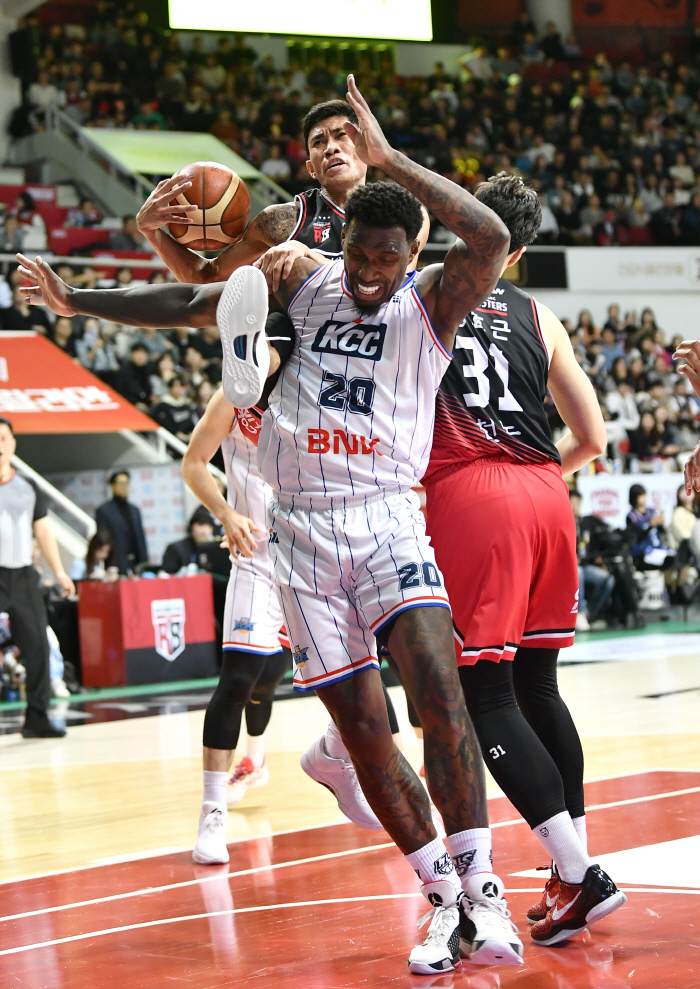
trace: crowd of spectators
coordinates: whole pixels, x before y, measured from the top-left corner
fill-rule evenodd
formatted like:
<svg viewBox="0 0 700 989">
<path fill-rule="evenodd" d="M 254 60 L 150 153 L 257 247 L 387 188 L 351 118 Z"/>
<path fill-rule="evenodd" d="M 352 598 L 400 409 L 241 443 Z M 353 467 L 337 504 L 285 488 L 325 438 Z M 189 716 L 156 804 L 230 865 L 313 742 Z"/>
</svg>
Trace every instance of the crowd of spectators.
<svg viewBox="0 0 700 989">
<path fill-rule="evenodd" d="M 669 340 L 650 309 L 622 314 L 618 305 L 612 303 L 607 310 L 607 318 L 602 326 L 597 326 L 588 310 L 581 310 L 577 322 L 565 318 L 563 322 L 569 334 L 578 361 L 591 380 L 598 396 L 608 435 L 608 448 L 605 456 L 594 465 L 597 470 L 611 469 L 630 472 L 675 471 L 681 469 L 688 454 L 700 440 L 700 405 L 687 379 L 676 371 L 672 355 L 682 338 L 679 334 Z M 551 401 L 548 408 L 554 433 L 563 426 Z"/>
<path fill-rule="evenodd" d="M 586 58 L 573 36 L 563 40 L 552 23 L 540 37 L 527 13 L 522 13 L 505 37 L 493 42 L 467 45 L 457 72 L 450 73 L 438 62 L 429 77 L 401 77 L 396 73 L 390 50 L 354 54 L 357 79 L 393 145 L 468 188 L 501 169 L 522 173 L 539 189 L 544 209 L 541 242 L 573 244 L 700 244 L 700 28 L 680 58 L 667 51 L 655 62 L 611 64 L 604 52 Z M 86 10 L 85 24 L 52 24 L 42 28 L 38 79 L 27 88 L 26 100 L 36 107 L 59 106 L 82 126 L 209 131 L 292 193 L 309 185 L 300 122 L 311 103 L 344 95 L 347 65 L 339 48 L 307 57 L 305 65 L 290 56 L 286 67 L 256 52 L 243 37 L 194 35 L 186 48 L 177 32 L 160 32 L 134 1 L 98 0 Z"/>
</svg>

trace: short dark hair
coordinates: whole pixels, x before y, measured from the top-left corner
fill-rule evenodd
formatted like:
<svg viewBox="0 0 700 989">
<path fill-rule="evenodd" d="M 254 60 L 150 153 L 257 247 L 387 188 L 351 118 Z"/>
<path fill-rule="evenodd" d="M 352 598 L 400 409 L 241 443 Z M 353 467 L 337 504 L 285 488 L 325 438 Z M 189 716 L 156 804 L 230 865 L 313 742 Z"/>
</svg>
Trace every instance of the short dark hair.
<svg viewBox="0 0 700 989">
<path fill-rule="evenodd" d="M 542 220 L 542 210 L 536 191 L 524 183 L 521 177 L 502 171 L 478 186 L 475 195 L 478 200 L 494 211 L 505 224 L 511 234 L 511 239 L 508 254 L 512 253 L 534 241 Z"/>
<path fill-rule="evenodd" d="M 194 524 L 203 524 L 210 525 L 215 529 L 215 522 L 213 517 L 209 511 L 205 507 L 200 505 L 194 512 L 190 518 L 188 525 L 188 531 L 190 534 Z"/>
<path fill-rule="evenodd" d="M 401 226 L 405 229 L 408 242 L 413 243 L 421 229 L 423 222 L 423 215 L 419 201 L 407 190 L 393 181 L 378 181 L 358 188 L 349 197 L 345 206 L 345 220 L 348 227 L 353 219 L 373 228 L 387 228 Z"/>
<path fill-rule="evenodd" d="M 14 431 L 10 420 L 5 417 L 0 417 L 0 425 L 6 425 L 10 431 L 10 432 L 14 437 Z"/>
<path fill-rule="evenodd" d="M 130 349 L 130 354 L 138 350 L 142 350 L 148 353 L 148 347 L 143 342 L 137 342 L 132 345 Z"/>
<path fill-rule="evenodd" d="M 113 485 L 117 477 L 124 475 L 129 481 L 131 476 L 128 470 L 124 469 L 119 469 L 112 473 L 109 479 L 109 485 Z"/>
<path fill-rule="evenodd" d="M 581 499 L 582 499 L 582 495 L 580 491 L 578 489 L 574 488 L 569 490 L 569 497 L 570 499 L 574 497 Z"/>
<path fill-rule="evenodd" d="M 629 494 L 629 502 L 632 508 L 634 509 L 640 496 L 647 493 L 645 487 L 640 484 L 634 484 L 630 487 Z"/>
<path fill-rule="evenodd" d="M 358 125 L 358 119 L 356 114 L 350 104 L 343 100 L 338 99 L 323 102 L 313 105 L 305 116 L 303 122 L 303 134 L 305 146 L 308 153 L 308 139 L 311 129 L 324 120 L 334 116 L 341 116 L 345 117 L 355 124 Z"/>
</svg>

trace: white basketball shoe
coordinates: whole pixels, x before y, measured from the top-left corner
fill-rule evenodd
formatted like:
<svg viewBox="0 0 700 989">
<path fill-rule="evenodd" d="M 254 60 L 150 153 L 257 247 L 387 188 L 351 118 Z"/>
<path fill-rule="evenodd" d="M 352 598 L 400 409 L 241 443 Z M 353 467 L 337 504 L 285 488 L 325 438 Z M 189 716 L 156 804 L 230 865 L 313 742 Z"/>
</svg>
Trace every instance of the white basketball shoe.
<svg viewBox="0 0 700 989">
<path fill-rule="evenodd" d="M 265 333 L 265 324 L 268 312 L 268 289 L 266 279 L 260 270 L 251 266 L 244 266 L 235 270 L 226 283 L 217 308 L 216 319 L 221 338 L 223 354 L 222 385 L 225 397 L 237 408 L 249 408 L 259 401 L 268 375 L 270 362 L 269 351 Z"/>
<path fill-rule="evenodd" d="M 339 808 L 348 819 L 362 828 L 372 831 L 381 831 L 383 827 L 371 808 L 361 788 L 352 762 L 349 756 L 335 757 L 328 754 L 325 745 L 325 736 L 320 736 L 301 757 L 300 764 L 304 772 L 312 779 L 329 789 L 337 799 Z"/>
<path fill-rule="evenodd" d="M 476 964 L 489 965 L 523 965 L 523 946 L 515 926 L 510 919 L 511 915 L 503 895 L 504 889 L 502 881 L 494 874 L 478 873 L 467 880 L 466 894 L 462 901 L 462 913 L 460 929 L 460 954 Z"/>
<path fill-rule="evenodd" d="M 418 921 L 419 929 L 430 919 L 427 937 L 421 944 L 414 947 L 409 956 L 408 964 L 410 973 L 420 975 L 430 975 L 453 970 L 460 959 L 460 902 L 453 884 L 446 880 L 440 880 L 424 884 L 421 891 L 433 908 Z M 460 893 L 460 900 L 464 898 Z"/>
<path fill-rule="evenodd" d="M 229 855 L 226 843 L 226 824 L 228 811 L 226 805 L 207 800 L 202 805 L 199 822 L 197 840 L 191 857 L 195 863 L 201 865 L 207 865 L 224 864 L 229 862 Z"/>
</svg>

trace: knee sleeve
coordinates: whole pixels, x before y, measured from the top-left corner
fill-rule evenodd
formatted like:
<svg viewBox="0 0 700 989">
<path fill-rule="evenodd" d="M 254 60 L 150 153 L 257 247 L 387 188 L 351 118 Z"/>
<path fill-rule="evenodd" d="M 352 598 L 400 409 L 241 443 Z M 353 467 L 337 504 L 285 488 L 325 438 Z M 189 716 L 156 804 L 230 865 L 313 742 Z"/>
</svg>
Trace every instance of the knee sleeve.
<svg viewBox="0 0 700 989">
<path fill-rule="evenodd" d="M 570 713 L 559 693 L 557 678 L 558 649 L 519 648 L 513 662 L 514 690 L 521 711 L 555 763 L 562 779 L 567 810 L 572 818 L 582 816 L 585 812 L 583 783 L 584 761 L 580 739 Z"/>
<path fill-rule="evenodd" d="M 249 736 L 259 736 L 264 733 L 269 722 L 276 688 L 292 664 L 292 658 L 290 650 L 285 648 L 282 652 L 265 657 L 265 663 L 262 671 L 254 687 L 250 700 L 245 708 L 246 726 Z"/>
<path fill-rule="evenodd" d="M 466 702 L 486 765 L 497 783 L 531 828 L 566 809 L 561 778 L 553 760 L 518 708 L 513 688 L 513 671 L 511 661 L 494 662 L 487 660 L 481 660 L 472 666 L 461 666 L 459 671 Z"/>
<path fill-rule="evenodd" d="M 218 685 L 208 705 L 204 720 L 203 743 L 205 747 L 224 750 L 232 750 L 236 748 L 240 732 L 242 713 L 251 696 L 256 682 L 265 664 L 266 656 L 235 651 L 225 651 Z"/>
</svg>

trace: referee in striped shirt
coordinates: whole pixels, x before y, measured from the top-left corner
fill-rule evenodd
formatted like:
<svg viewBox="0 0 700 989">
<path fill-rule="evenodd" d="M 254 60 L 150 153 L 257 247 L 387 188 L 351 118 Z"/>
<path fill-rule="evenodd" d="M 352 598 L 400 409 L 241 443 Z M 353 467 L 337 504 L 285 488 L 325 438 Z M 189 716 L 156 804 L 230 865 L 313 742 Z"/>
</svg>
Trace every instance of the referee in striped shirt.
<svg viewBox="0 0 700 989">
<path fill-rule="evenodd" d="M 16 445 L 11 423 L 0 416 L 0 612 L 8 612 L 13 640 L 20 651 L 20 659 L 26 670 L 27 709 L 22 734 L 26 738 L 62 737 L 66 731 L 52 726 L 47 713 L 51 696 L 46 610 L 37 572 L 32 564 L 33 536 L 37 539 L 40 548 L 65 596 L 75 594 L 73 582 L 63 569 L 56 540 L 49 523 L 45 497 L 33 482 L 17 474 L 11 464 Z"/>
</svg>

